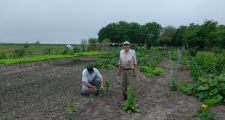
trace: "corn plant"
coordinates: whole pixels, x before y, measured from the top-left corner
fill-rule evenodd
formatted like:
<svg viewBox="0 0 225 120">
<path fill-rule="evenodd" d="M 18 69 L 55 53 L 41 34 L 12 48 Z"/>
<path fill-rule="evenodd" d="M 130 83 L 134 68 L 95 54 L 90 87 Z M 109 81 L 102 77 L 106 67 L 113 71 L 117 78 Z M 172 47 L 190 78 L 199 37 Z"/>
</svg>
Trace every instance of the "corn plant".
<svg viewBox="0 0 225 120">
<path fill-rule="evenodd" d="M 138 104 L 136 102 L 135 93 L 134 89 L 130 86 L 128 88 L 128 97 L 126 101 L 124 101 L 124 103 L 122 105 L 123 109 L 127 112 L 129 113 L 134 112 L 138 112 Z"/>
<path fill-rule="evenodd" d="M 73 101 L 72 102 L 68 102 L 70 103 L 64 105 L 64 111 L 65 109 L 64 113 L 65 117 L 70 120 L 72 119 L 76 111 L 77 113 L 78 109 L 78 103 L 77 103 Z"/>
</svg>

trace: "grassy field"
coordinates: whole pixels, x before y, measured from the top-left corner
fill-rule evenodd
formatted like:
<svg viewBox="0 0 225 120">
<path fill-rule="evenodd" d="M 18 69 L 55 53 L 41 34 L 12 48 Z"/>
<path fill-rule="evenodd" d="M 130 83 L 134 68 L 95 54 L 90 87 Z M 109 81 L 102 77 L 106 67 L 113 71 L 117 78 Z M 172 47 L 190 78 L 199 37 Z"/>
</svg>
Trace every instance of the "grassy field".
<svg viewBox="0 0 225 120">
<path fill-rule="evenodd" d="M 30 51 L 33 53 L 30 55 L 25 55 L 22 57 L 8 57 L 1 59 L 0 60 L 0 64 L 3 64 L 8 65 L 22 63 L 38 61 L 50 60 L 54 59 L 69 58 L 76 58 L 82 56 L 97 56 L 106 54 L 108 52 L 94 51 L 87 51 L 81 52 L 83 51 L 77 51 L 75 54 L 73 50 L 70 51 L 65 53 L 64 51 L 67 50 L 65 51 L 69 50 L 67 49 L 65 44 L 39 44 L 41 45 L 35 44 L 28 44 L 28 47 L 24 47 L 27 45 L 25 44 L 1 44 L 0 47 L 0 53 L 4 53 L 6 56 L 10 56 L 11 54 L 15 54 L 14 51 L 15 50 L 21 50 Z M 49 50 L 47 49 L 51 49 L 51 53 L 46 55 L 46 54 L 43 53 L 44 50 Z"/>
<path fill-rule="evenodd" d="M 43 52 L 43 50 L 51 48 L 52 49 L 52 53 L 59 53 L 66 49 L 66 44 L 4 44 L 0 44 L 0 52 L 2 52 L 8 54 L 12 53 L 14 50 L 25 49 L 31 51 L 32 51 L 32 54 L 37 55 L 41 55 Z M 25 48 L 26 46 L 27 45 L 29 46 L 26 48 Z"/>
<path fill-rule="evenodd" d="M 47 56 L 49 55 L 42 56 L 44 55 L 40 56 L 42 55 L 38 56 L 34 56 L 30 57 L 18 58 L 4 59 L 0 59 L 0 64 L 10 65 L 13 64 L 24 63 L 29 62 L 40 61 L 49 60 L 56 59 L 65 58 L 69 58 L 76 57 L 76 55 L 53 55 Z"/>
</svg>

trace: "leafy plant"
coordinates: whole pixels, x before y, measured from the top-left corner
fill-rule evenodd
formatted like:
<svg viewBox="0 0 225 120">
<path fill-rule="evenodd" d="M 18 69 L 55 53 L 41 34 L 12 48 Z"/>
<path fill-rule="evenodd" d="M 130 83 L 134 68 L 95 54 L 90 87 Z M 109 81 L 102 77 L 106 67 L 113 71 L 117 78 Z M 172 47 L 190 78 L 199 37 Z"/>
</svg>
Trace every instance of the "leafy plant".
<svg viewBox="0 0 225 120">
<path fill-rule="evenodd" d="M 202 77 L 198 78 L 198 81 L 192 84 L 193 85 L 187 83 L 180 85 L 179 89 L 184 92 L 190 95 L 191 94 L 195 95 L 199 100 L 204 102 L 206 104 L 212 106 L 221 103 L 223 103 L 225 99 L 225 77 L 222 75 L 218 76 L 214 77 L 216 78 L 212 78 Z"/>
<path fill-rule="evenodd" d="M 64 110 L 65 110 L 64 114 L 67 119 L 71 120 L 73 117 L 75 113 L 76 111 L 77 113 L 78 107 L 78 103 L 77 103 L 73 101 L 71 102 L 70 102 L 64 106 Z"/>
<path fill-rule="evenodd" d="M 164 74 L 164 70 L 160 68 L 154 68 L 146 66 L 140 66 L 140 71 L 143 72 L 144 72 L 145 76 L 149 77 L 154 76 L 159 76 Z"/>
<path fill-rule="evenodd" d="M 200 119 L 201 120 L 214 120 L 216 114 L 210 111 L 210 110 L 207 104 L 203 104 L 193 116 L 195 117 L 199 117 Z"/>
<path fill-rule="evenodd" d="M 138 112 L 138 104 L 136 102 L 135 93 L 134 89 L 130 86 L 128 86 L 128 97 L 126 101 L 124 101 L 124 103 L 122 105 L 123 109 L 127 112 L 129 113 L 134 112 Z"/>
<path fill-rule="evenodd" d="M 193 94 L 192 93 L 192 85 L 187 83 L 182 83 L 184 84 L 179 85 L 178 89 L 183 92 L 189 95 Z"/>
</svg>

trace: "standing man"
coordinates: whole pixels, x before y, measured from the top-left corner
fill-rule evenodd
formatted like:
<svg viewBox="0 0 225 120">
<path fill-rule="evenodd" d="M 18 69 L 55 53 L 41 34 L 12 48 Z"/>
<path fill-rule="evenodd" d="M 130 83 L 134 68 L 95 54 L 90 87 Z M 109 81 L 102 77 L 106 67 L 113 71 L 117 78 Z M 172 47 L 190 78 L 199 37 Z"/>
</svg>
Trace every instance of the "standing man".
<svg viewBox="0 0 225 120">
<path fill-rule="evenodd" d="M 128 85 L 132 87 L 134 88 L 132 89 L 135 89 L 135 85 L 136 69 L 137 62 L 136 58 L 136 54 L 134 50 L 130 49 L 130 43 L 127 41 L 126 40 L 123 44 L 123 47 L 124 49 L 120 51 L 119 67 L 118 72 L 118 74 L 119 76 L 121 71 L 122 73 L 122 91 L 124 98 L 124 100 L 127 99 L 127 89 Z"/>
<path fill-rule="evenodd" d="M 84 95 L 89 95 L 90 93 L 90 89 L 93 89 L 94 92 L 97 96 L 99 93 L 100 88 L 102 91 L 104 88 L 104 81 L 102 76 L 99 71 L 95 68 L 91 67 L 93 66 L 88 66 L 87 68 L 83 70 L 82 75 L 82 87 L 81 94 Z"/>
</svg>

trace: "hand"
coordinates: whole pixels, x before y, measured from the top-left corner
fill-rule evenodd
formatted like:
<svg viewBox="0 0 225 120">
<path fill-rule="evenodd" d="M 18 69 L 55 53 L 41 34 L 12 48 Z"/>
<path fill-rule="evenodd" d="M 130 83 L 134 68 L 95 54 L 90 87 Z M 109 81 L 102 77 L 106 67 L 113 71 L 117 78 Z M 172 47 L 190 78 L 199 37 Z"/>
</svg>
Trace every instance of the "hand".
<svg viewBox="0 0 225 120">
<path fill-rule="evenodd" d="M 97 91 L 97 89 L 94 85 L 93 90 L 96 91 Z"/>
<path fill-rule="evenodd" d="M 102 90 L 104 90 L 104 86 L 102 84 L 100 88 Z"/>
</svg>

